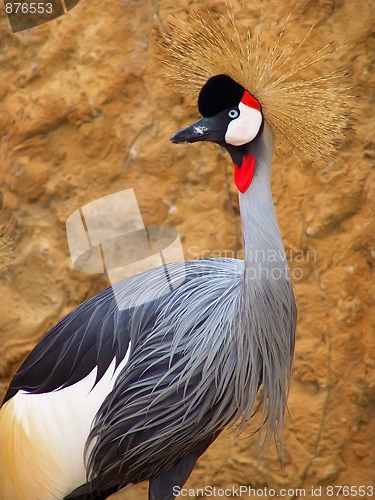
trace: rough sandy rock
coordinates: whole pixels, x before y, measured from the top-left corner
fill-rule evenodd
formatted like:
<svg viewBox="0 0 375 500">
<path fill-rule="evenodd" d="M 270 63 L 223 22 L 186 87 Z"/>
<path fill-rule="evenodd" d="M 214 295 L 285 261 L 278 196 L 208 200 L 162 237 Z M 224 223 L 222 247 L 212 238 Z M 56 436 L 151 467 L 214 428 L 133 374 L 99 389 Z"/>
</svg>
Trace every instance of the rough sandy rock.
<svg viewBox="0 0 375 500">
<path fill-rule="evenodd" d="M 0 33 L 0 57 L 2 73 L 0 84 L 0 222 L 14 239 L 13 260 L 1 271 L 0 290 L 0 390 L 2 394 L 12 373 L 45 331 L 74 306 L 108 284 L 102 275 L 87 275 L 71 268 L 64 223 L 72 212 L 92 200 L 128 188 L 134 188 L 146 225 L 167 225 L 175 227 L 182 237 L 186 258 L 240 252 L 240 226 L 229 158 L 214 145 L 174 146 L 167 141 L 174 132 L 197 117 L 196 109 L 185 106 L 185 99 L 160 76 L 161 66 L 152 47 L 153 27 L 167 24 L 173 14 L 181 16 L 184 7 L 199 6 L 199 1 L 144 0 L 117 2 L 81 1 L 68 15 L 29 31 L 13 34 L 1 6 Z M 338 45 L 349 42 L 333 56 L 333 63 L 348 69 L 353 92 L 359 96 L 354 125 L 336 160 L 327 166 L 301 168 L 293 155 L 275 158 L 272 183 L 280 227 L 290 260 L 299 313 L 295 366 L 289 402 L 290 416 L 287 421 L 284 469 L 279 468 L 274 452 L 261 468 L 253 459 L 255 438 L 247 440 L 225 432 L 201 459 L 188 483 L 188 487 L 247 485 L 257 488 L 306 488 L 306 499 L 311 497 L 311 486 L 344 485 L 375 485 L 375 351 L 374 318 L 371 312 L 374 294 L 371 271 L 374 261 L 373 238 L 374 182 L 371 172 L 375 159 L 373 108 L 375 79 L 373 29 L 375 18 L 374 4 L 370 1 L 332 0 L 297 1 L 289 28 L 301 40 L 314 22 L 316 28 L 301 50 L 309 53 L 334 39 Z M 254 1 L 245 6 L 249 22 L 255 23 L 262 7 L 262 25 L 285 17 L 296 2 Z M 142 498 L 145 487 L 125 493 L 121 498 Z M 223 1 L 206 1 L 206 7 L 223 8 Z"/>
</svg>

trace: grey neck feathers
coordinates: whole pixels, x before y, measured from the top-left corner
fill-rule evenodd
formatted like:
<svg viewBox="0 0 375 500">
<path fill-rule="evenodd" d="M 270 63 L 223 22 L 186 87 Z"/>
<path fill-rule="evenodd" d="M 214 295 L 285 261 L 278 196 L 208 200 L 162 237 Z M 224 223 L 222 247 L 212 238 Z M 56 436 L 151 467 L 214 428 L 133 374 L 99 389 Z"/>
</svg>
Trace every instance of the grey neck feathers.
<svg viewBox="0 0 375 500">
<path fill-rule="evenodd" d="M 266 123 L 262 133 L 255 145 L 251 145 L 248 152 L 256 155 L 256 163 L 254 176 L 251 184 L 245 193 L 240 193 L 239 197 L 243 239 L 245 267 L 245 272 L 251 279 L 255 272 L 257 277 L 264 278 L 268 276 L 273 277 L 280 277 L 280 272 L 287 280 L 289 276 L 284 247 L 278 226 L 273 204 L 270 180 L 273 149 L 273 132 Z"/>
</svg>

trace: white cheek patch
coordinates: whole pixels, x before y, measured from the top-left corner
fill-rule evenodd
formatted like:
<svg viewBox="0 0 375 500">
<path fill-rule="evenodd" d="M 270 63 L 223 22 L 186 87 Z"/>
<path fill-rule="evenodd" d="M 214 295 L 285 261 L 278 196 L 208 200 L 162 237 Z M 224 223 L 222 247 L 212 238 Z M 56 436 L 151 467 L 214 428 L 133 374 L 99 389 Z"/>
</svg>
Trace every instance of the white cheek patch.
<svg viewBox="0 0 375 500">
<path fill-rule="evenodd" d="M 229 123 L 225 137 L 226 143 L 235 146 L 239 146 L 247 143 L 253 140 L 258 133 L 262 123 L 262 116 L 261 112 L 244 104 L 240 101 L 239 106 L 240 116 Z"/>
</svg>

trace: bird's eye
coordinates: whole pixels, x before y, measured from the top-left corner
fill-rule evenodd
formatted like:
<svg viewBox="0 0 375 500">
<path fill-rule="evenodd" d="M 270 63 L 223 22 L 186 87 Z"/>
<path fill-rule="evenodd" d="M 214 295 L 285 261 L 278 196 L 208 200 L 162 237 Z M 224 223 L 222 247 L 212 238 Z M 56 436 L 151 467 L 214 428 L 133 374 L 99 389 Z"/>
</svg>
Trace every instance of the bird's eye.
<svg viewBox="0 0 375 500">
<path fill-rule="evenodd" d="M 228 114 L 229 118 L 234 119 L 238 117 L 239 115 L 239 111 L 236 109 L 232 109 L 228 111 Z"/>
</svg>

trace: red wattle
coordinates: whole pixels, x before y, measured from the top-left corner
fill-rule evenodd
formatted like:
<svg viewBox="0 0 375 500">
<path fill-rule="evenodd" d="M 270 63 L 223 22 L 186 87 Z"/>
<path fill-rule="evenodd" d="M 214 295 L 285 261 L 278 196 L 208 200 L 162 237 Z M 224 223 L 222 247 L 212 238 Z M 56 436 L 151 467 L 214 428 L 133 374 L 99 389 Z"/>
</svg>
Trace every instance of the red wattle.
<svg viewBox="0 0 375 500">
<path fill-rule="evenodd" d="M 242 162 L 241 167 L 238 167 L 238 165 L 234 164 L 234 177 L 235 183 L 239 191 L 243 193 L 248 189 L 250 185 L 253 178 L 255 168 L 256 158 L 254 155 L 247 155 L 249 156 L 244 156 Z"/>
</svg>

